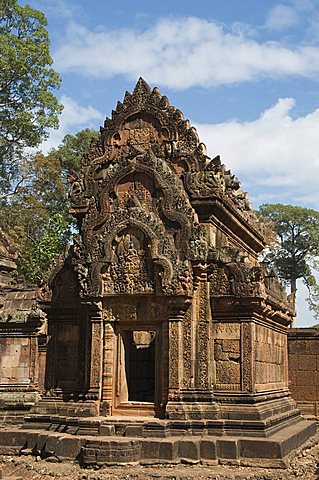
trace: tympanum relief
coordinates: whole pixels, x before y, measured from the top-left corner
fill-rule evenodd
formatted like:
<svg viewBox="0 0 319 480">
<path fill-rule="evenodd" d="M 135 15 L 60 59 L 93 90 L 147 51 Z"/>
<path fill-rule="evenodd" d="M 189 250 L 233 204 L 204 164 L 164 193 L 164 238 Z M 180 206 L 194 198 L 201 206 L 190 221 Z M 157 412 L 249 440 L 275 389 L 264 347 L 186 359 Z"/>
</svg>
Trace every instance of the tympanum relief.
<svg viewBox="0 0 319 480">
<path fill-rule="evenodd" d="M 102 282 L 102 295 L 128 293 L 126 294 L 150 293 L 154 293 L 154 278 L 150 248 L 151 246 L 142 232 L 135 229 L 134 232 L 126 232 L 114 239 L 112 247 L 112 256 L 110 265 L 102 268 L 101 272 Z"/>
</svg>

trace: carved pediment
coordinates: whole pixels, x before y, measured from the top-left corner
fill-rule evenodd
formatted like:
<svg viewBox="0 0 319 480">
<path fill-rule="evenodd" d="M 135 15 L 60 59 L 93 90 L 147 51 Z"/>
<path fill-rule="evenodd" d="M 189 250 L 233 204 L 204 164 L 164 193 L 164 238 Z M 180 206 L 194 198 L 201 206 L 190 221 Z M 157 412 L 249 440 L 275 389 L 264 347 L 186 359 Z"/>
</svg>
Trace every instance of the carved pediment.
<svg viewBox="0 0 319 480">
<path fill-rule="evenodd" d="M 78 218 L 82 240 L 81 255 L 73 261 L 77 272 L 87 272 L 87 278 L 79 278 L 83 295 L 109 295 L 121 293 L 134 293 L 189 294 L 192 290 L 192 263 L 207 261 L 209 248 L 204 227 L 199 226 L 199 221 L 192 204 L 195 199 L 217 198 L 248 221 L 254 216 L 245 193 L 241 191 L 238 180 L 221 162 L 219 156 L 211 160 L 207 155 L 205 146 L 200 142 L 196 131 L 179 110 L 169 104 L 168 99 L 160 93 L 158 88 L 151 89 L 144 80 L 140 78 L 132 94 L 126 92 L 123 103 L 119 102 L 110 119 L 106 119 L 99 139 L 92 144 L 89 154 L 84 158 L 82 173 L 70 175 L 72 212 Z M 119 250 L 129 237 L 133 245 L 142 240 L 139 248 L 133 248 L 130 252 L 119 254 Z"/>
</svg>

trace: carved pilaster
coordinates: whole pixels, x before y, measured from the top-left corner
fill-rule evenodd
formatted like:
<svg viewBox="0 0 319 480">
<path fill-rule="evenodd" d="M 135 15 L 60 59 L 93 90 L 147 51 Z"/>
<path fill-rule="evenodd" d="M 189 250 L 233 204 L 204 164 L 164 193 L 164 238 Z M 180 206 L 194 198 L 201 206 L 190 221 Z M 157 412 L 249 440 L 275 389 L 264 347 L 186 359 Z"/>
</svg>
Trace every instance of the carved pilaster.
<svg viewBox="0 0 319 480">
<path fill-rule="evenodd" d="M 159 400 L 161 405 L 165 405 L 167 401 L 168 397 L 168 389 L 169 387 L 168 382 L 169 360 L 169 325 L 167 321 L 164 321 L 162 328 L 162 360 L 161 372 L 162 378 L 162 392 L 161 396 Z"/>
<path fill-rule="evenodd" d="M 193 312 L 191 307 L 189 307 L 185 314 L 183 322 L 183 378 L 183 388 L 193 388 L 194 372 L 194 350 L 193 346 L 194 338 L 194 333 L 192 329 Z"/>
<path fill-rule="evenodd" d="M 112 414 L 113 402 L 113 392 L 114 374 L 115 376 L 114 367 L 114 346 L 115 340 L 114 325 L 110 322 L 106 320 L 104 327 L 104 350 L 103 373 L 103 389 L 102 393 L 103 409 L 103 413 L 108 414 Z"/>
<path fill-rule="evenodd" d="M 90 395 L 96 397 L 96 399 L 100 398 L 101 387 L 102 385 L 101 379 L 102 373 L 102 344 L 103 328 L 102 319 L 100 313 L 97 313 L 91 316 L 91 351 L 90 374 Z"/>
<path fill-rule="evenodd" d="M 254 369 L 254 358 L 255 350 L 254 346 L 255 330 L 255 324 L 251 322 L 243 322 L 241 325 L 241 341 L 242 363 L 242 374 L 241 378 L 242 388 L 243 391 L 252 392 L 254 391 L 255 380 Z"/>
<path fill-rule="evenodd" d="M 184 311 L 180 306 L 172 305 L 169 314 L 169 399 L 173 399 L 182 386 L 183 370 L 183 340 L 182 335 L 183 333 L 182 324 L 184 316 Z"/>
<path fill-rule="evenodd" d="M 38 387 L 38 357 L 37 338 L 35 337 L 31 337 L 30 340 L 30 374 L 29 372 L 30 378 L 30 386 L 34 388 Z"/>
<path fill-rule="evenodd" d="M 56 387 L 55 382 L 56 360 L 56 354 L 57 332 L 57 324 L 48 323 L 50 327 L 49 332 L 47 350 L 46 366 L 45 375 L 45 390 L 48 391 L 53 389 Z"/>
<path fill-rule="evenodd" d="M 211 317 L 209 295 L 209 285 L 207 281 L 206 273 L 202 272 L 200 276 L 196 295 L 198 304 L 197 343 L 197 388 L 204 390 L 210 390 L 212 383 L 212 359 L 213 357 L 211 349 L 212 338 L 211 325 Z"/>
</svg>

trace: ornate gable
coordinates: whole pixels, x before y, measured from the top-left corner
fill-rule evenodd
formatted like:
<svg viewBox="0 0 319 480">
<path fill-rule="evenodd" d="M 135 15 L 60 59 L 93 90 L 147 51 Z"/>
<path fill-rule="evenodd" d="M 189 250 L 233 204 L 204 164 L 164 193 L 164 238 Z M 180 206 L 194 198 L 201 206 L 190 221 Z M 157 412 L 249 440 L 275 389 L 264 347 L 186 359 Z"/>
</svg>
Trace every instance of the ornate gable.
<svg viewBox="0 0 319 480">
<path fill-rule="evenodd" d="M 126 92 L 123 103 L 119 102 L 110 119 L 106 119 L 99 139 L 92 144 L 88 155 L 84 158 L 81 174 L 73 174 L 70 178 L 71 187 L 70 198 L 72 207 L 71 212 L 77 217 L 81 233 L 81 239 L 75 249 L 77 257 L 74 261 L 82 287 L 82 295 L 98 296 L 125 293 L 153 293 L 173 295 L 190 295 L 192 290 L 192 265 L 197 262 L 206 262 L 210 250 L 205 229 L 199 216 L 204 208 L 208 217 L 219 210 L 211 201 L 222 203 L 228 216 L 235 215 L 243 223 L 254 232 L 254 241 L 260 251 L 262 240 L 257 219 L 251 209 L 247 196 L 240 188 L 238 180 L 221 163 L 218 156 L 212 160 L 207 156 L 205 145 L 200 143 L 196 130 L 183 116 L 182 112 L 170 105 L 167 98 L 161 95 L 158 88 L 151 89 L 141 77 L 132 94 Z"/>
</svg>

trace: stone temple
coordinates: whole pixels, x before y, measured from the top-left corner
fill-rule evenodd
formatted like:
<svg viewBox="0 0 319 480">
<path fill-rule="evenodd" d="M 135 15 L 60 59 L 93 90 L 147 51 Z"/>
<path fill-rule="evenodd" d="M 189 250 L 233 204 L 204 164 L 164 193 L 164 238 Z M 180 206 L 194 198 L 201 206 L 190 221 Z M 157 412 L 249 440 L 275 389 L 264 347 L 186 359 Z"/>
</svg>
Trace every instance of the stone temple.
<svg viewBox="0 0 319 480">
<path fill-rule="evenodd" d="M 288 390 L 287 329 L 293 318 L 293 308 L 276 276 L 261 266 L 257 259 L 265 246 L 264 226 L 255 214 L 237 179 L 221 162 L 219 157 L 210 159 L 194 128 L 157 88 L 152 89 L 140 78 L 133 93 L 128 93 L 105 122 L 98 139 L 84 158 L 81 172 L 72 174 L 70 196 L 71 212 L 77 220 L 80 233 L 70 251 L 52 270 L 47 288 L 42 291 L 38 304 L 47 316 L 48 329 L 44 393 L 40 401 L 35 403 L 21 430 L 15 430 L 15 443 L 20 447 L 22 434 L 29 439 L 28 447 L 49 448 L 63 458 L 80 458 L 84 464 L 134 461 L 175 461 L 179 459 L 200 460 L 209 462 L 230 461 L 248 464 L 281 464 L 292 450 L 299 446 L 315 432 L 315 424 L 302 419 Z"/>
</svg>

